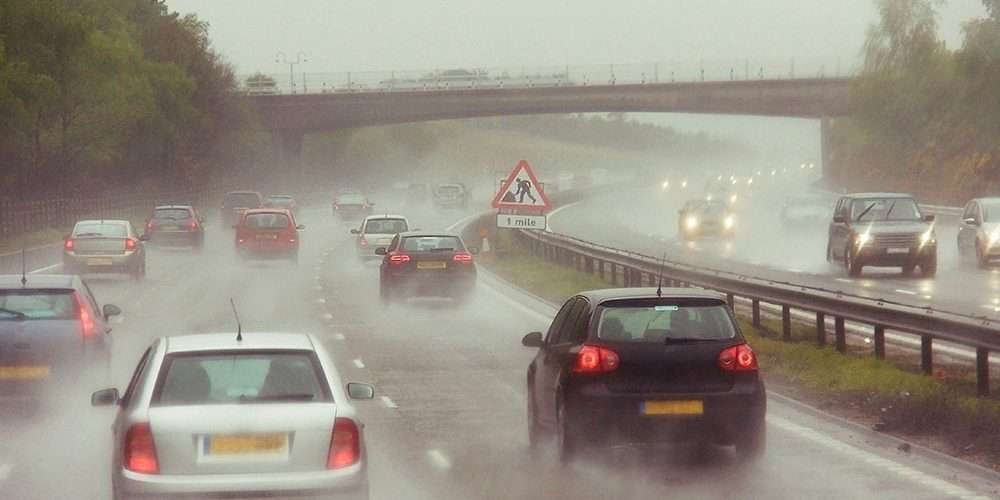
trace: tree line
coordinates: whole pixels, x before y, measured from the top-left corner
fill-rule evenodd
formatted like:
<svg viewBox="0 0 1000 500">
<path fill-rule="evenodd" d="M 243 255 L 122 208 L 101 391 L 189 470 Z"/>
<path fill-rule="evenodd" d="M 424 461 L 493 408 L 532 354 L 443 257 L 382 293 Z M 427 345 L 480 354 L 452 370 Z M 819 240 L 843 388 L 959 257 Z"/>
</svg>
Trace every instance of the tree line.
<svg viewBox="0 0 1000 500">
<path fill-rule="evenodd" d="M 832 130 L 832 163 L 826 171 L 834 185 L 848 189 L 890 189 L 911 191 L 931 200 L 950 203 L 963 203 L 970 197 L 1000 193 L 1000 66 L 1000 0 L 983 0 L 987 13 L 986 17 L 968 20 L 963 27 L 963 40 L 960 48 L 948 48 L 938 35 L 936 0 L 876 0 L 880 20 L 870 27 L 863 49 L 864 59 L 862 71 L 852 87 L 852 112 L 850 118 L 837 119 Z"/>
<path fill-rule="evenodd" d="M 233 92 L 237 85 L 231 68 L 211 46 L 207 24 L 193 15 L 183 16 L 170 12 L 162 0 L 0 0 L 0 197 L 45 197 L 102 194 L 118 189 L 138 190 L 149 187 L 188 189 L 237 160 L 249 118 Z"/>
</svg>

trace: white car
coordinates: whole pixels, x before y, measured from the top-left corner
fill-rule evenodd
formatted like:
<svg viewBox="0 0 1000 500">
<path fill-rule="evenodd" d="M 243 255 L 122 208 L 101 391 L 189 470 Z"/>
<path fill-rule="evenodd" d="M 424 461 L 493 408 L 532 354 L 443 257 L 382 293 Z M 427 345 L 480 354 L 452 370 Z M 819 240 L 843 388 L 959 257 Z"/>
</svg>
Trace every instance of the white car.
<svg viewBox="0 0 1000 500">
<path fill-rule="evenodd" d="M 246 333 L 239 337 L 235 334 L 207 334 L 158 338 L 144 353 L 125 392 L 120 397 L 117 388 L 94 392 L 91 401 L 94 406 L 115 405 L 119 407 L 112 429 L 113 447 L 111 462 L 113 498 L 188 498 L 194 496 L 285 497 L 363 500 L 369 498 L 366 450 L 362 423 L 350 399 L 372 399 L 375 390 L 368 384 L 343 384 L 330 357 L 314 337 L 302 334 Z"/>
<path fill-rule="evenodd" d="M 388 246 L 396 234 L 411 231 L 407 218 L 400 215 L 385 214 L 367 216 L 358 228 L 351 230 L 351 234 L 356 235 L 355 244 L 357 256 L 361 259 L 382 258 L 375 253 L 376 248 Z"/>
</svg>

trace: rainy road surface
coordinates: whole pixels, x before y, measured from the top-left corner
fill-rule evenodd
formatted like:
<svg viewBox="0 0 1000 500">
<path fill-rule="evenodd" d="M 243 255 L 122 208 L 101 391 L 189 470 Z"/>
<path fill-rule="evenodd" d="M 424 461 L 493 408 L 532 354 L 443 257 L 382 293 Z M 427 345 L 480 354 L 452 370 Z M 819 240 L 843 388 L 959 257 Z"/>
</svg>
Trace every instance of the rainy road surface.
<svg viewBox="0 0 1000 500">
<path fill-rule="evenodd" d="M 624 447 L 599 453 L 563 469 L 547 454 L 532 458 L 527 451 L 524 392 L 525 371 L 533 352 L 519 345 L 522 334 L 545 328 L 553 310 L 482 273 L 474 299 L 461 309 L 446 301 L 424 300 L 384 309 L 377 299 L 377 263 L 361 264 L 354 258 L 348 226 L 331 219 L 328 210 L 306 210 L 300 218 L 306 226 L 299 266 L 283 262 L 244 264 L 234 260 L 228 234 L 212 224 L 204 255 L 156 248 L 149 253 L 148 278 L 139 284 L 124 278 L 90 278 L 99 302 L 121 305 L 125 315 L 114 327 L 113 385 L 123 388 L 142 350 L 157 336 L 184 333 L 234 331 L 229 297 L 239 306 L 246 336 L 255 330 L 312 332 L 329 346 L 345 379 L 376 384 L 376 400 L 358 404 L 366 426 L 373 499 L 569 499 L 646 498 L 894 499 L 995 498 L 996 485 L 940 462 L 897 451 L 894 445 L 816 416 L 776 397 L 769 401 L 767 454 L 757 465 L 736 465 L 729 449 L 694 450 L 677 447 L 648 450 Z M 88 407 L 90 391 L 99 388 L 82 382 L 38 404 L 16 399 L 0 401 L 0 497 L 7 499 L 108 499 L 111 409 Z M 461 218 L 461 213 L 410 214 L 413 225 L 427 229 L 447 227 Z"/>
</svg>

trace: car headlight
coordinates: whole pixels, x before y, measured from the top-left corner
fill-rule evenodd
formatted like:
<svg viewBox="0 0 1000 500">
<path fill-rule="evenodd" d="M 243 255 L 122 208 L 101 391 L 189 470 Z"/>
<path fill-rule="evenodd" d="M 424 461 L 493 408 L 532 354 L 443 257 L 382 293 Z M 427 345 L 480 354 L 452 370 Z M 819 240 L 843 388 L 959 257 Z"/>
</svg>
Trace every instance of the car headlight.
<svg viewBox="0 0 1000 500">
<path fill-rule="evenodd" d="M 692 230 L 697 228 L 699 223 L 697 218 L 693 216 L 690 216 L 686 218 L 685 222 L 685 226 L 688 230 Z"/>
<path fill-rule="evenodd" d="M 724 225 L 725 229 L 732 229 L 734 225 L 735 221 L 734 222 L 734 217 L 730 215 L 730 216 L 725 217 L 724 221 Z"/>
<path fill-rule="evenodd" d="M 936 243 L 936 236 L 934 233 L 933 228 L 921 234 L 920 238 L 921 246 L 928 244 Z"/>
<path fill-rule="evenodd" d="M 669 189 L 670 184 L 669 181 L 666 180 L 662 182 L 661 187 L 662 190 L 666 190 Z"/>
<path fill-rule="evenodd" d="M 736 195 L 735 193 L 731 195 L 729 199 L 730 204 L 735 204 L 738 198 L 737 193 Z"/>
<path fill-rule="evenodd" d="M 866 245 L 871 239 L 870 233 L 861 233 L 857 235 L 856 242 L 857 246 L 859 249 Z"/>
<path fill-rule="evenodd" d="M 1000 239 L 1000 230 L 990 232 L 987 239 L 988 243 L 988 247 L 993 247 Z"/>
</svg>

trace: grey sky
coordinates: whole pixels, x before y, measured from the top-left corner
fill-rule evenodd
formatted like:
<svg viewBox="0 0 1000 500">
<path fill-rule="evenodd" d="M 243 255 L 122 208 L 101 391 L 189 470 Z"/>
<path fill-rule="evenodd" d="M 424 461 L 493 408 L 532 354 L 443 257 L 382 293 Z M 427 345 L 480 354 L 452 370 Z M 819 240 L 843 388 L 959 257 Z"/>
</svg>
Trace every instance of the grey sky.
<svg viewBox="0 0 1000 500">
<path fill-rule="evenodd" d="M 211 23 L 214 43 L 243 74 L 257 70 L 277 74 L 283 68 L 273 62 L 276 51 L 309 53 L 308 72 L 323 72 L 462 67 L 623 63 L 662 60 L 788 59 L 836 61 L 840 57 L 846 67 L 856 57 L 867 27 L 876 18 L 872 0 L 601 0 L 515 0 L 493 1 L 443 0 L 167 0 L 170 7 L 183 13 L 194 12 Z M 951 0 L 941 10 L 941 33 L 952 47 L 959 43 L 961 22 L 984 11 L 979 0 Z"/>
</svg>

